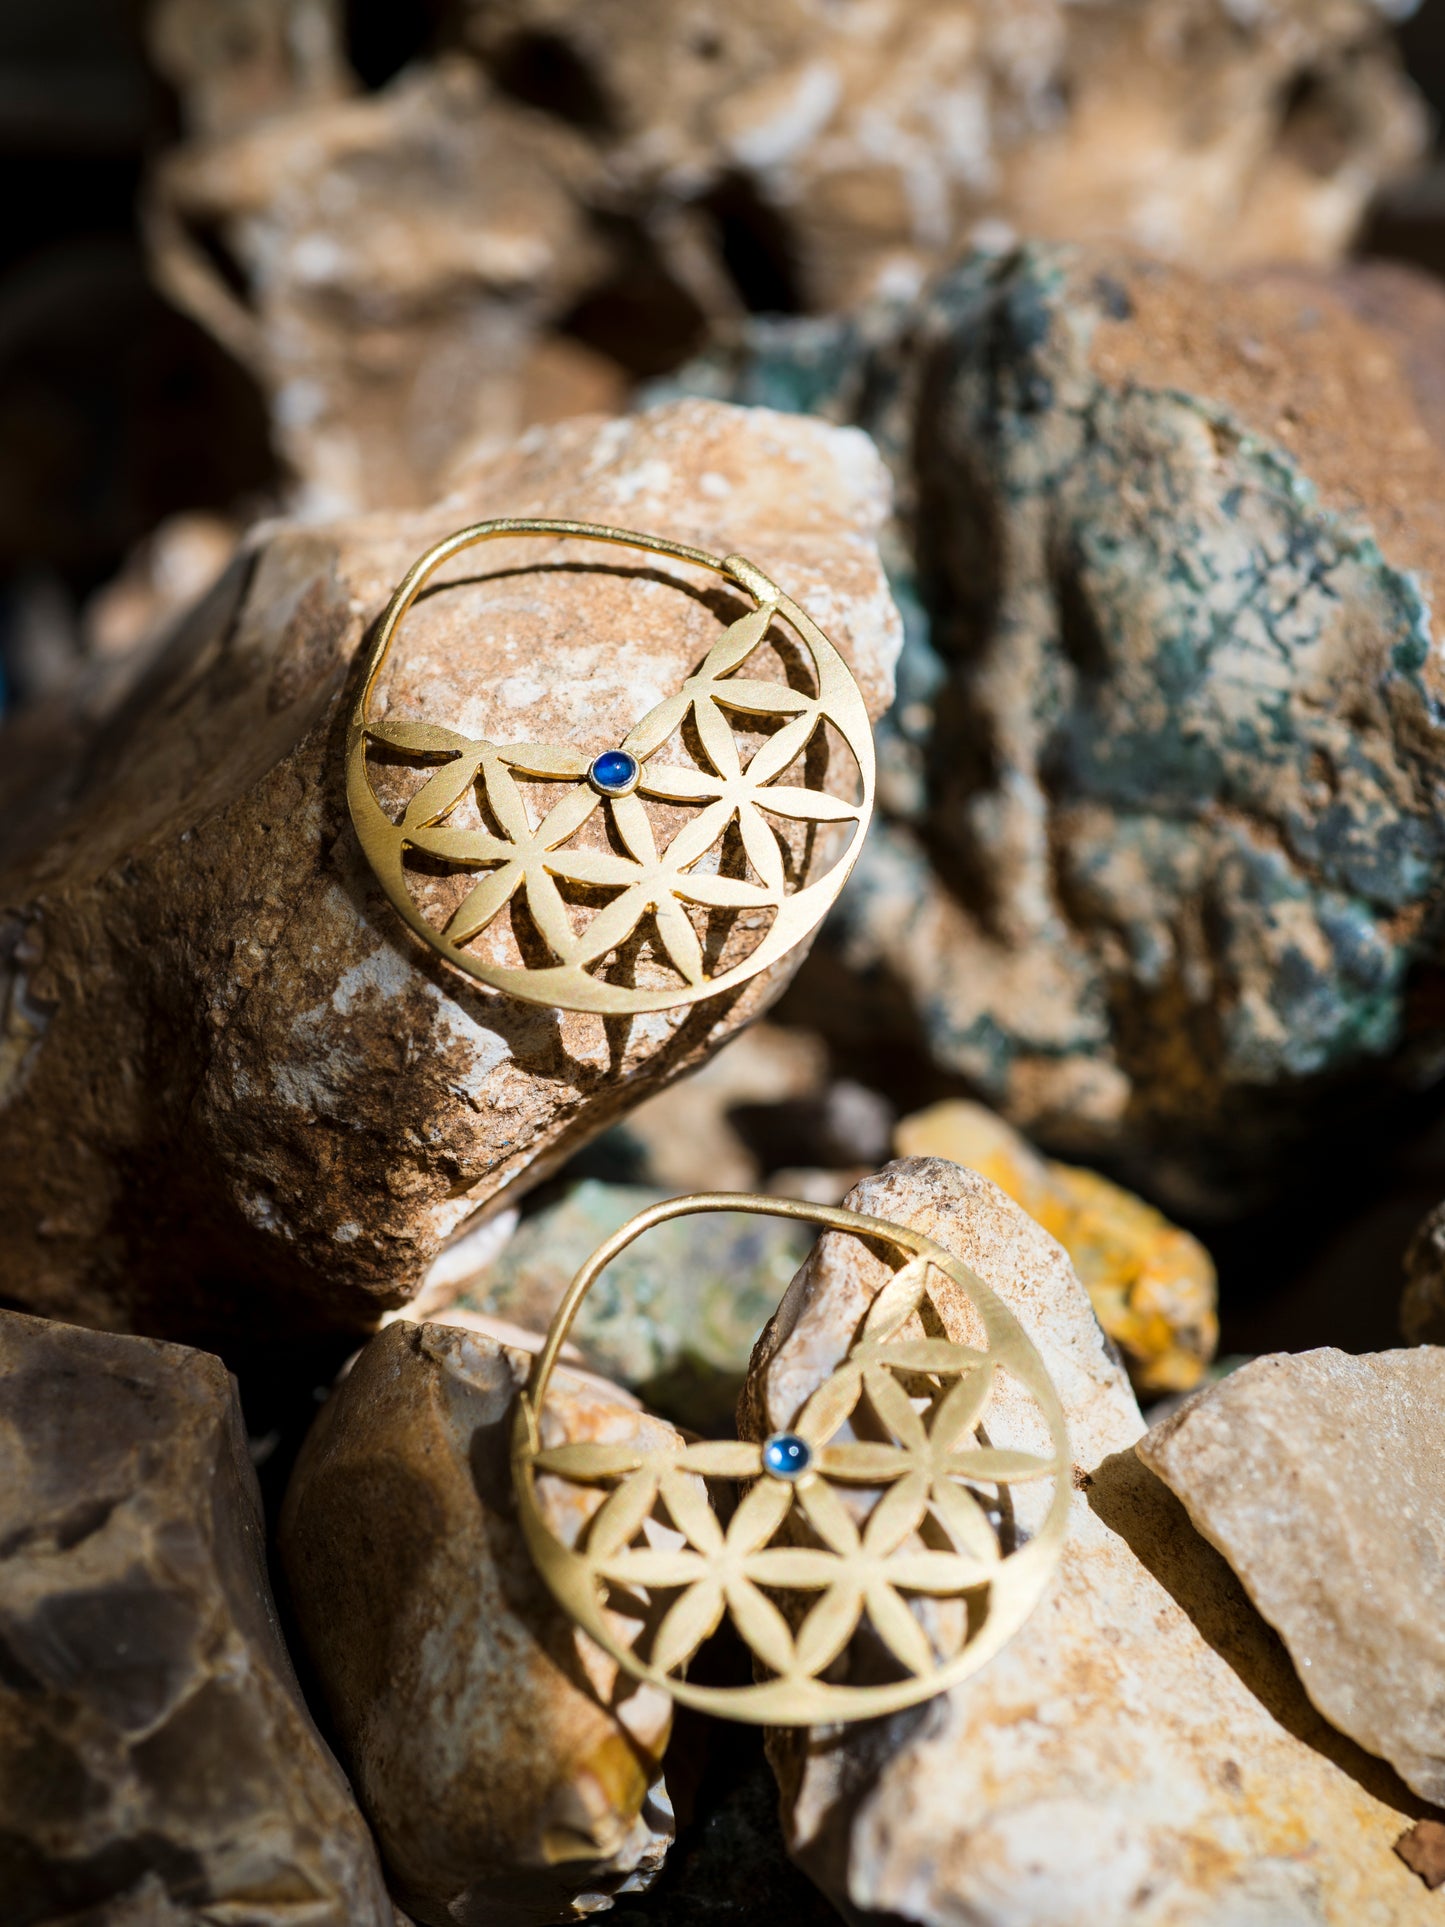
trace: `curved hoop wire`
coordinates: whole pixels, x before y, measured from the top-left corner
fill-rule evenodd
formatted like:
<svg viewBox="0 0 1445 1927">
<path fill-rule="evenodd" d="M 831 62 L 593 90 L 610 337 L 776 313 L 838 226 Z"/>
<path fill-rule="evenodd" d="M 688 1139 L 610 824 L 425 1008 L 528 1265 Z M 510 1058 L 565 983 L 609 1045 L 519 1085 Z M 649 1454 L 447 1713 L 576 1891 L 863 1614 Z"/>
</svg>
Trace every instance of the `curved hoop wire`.
<svg viewBox="0 0 1445 1927">
<path fill-rule="evenodd" d="M 466 527 L 432 546 L 406 571 L 377 625 L 347 729 L 347 801 L 362 849 L 394 908 L 416 935 L 455 967 L 482 983 L 534 1003 L 617 1015 L 673 1008 L 730 990 L 780 960 L 817 926 L 835 899 L 857 859 L 872 811 L 875 774 L 871 729 L 861 693 L 841 656 L 816 624 L 755 564 L 737 553 L 721 557 L 664 538 L 604 525 L 549 518 L 497 518 Z M 425 917 L 407 885 L 404 858 L 407 846 L 428 847 L 386 814 L 372 788 L 366 760 L 369 735 L 387 736 L 371 719 L 372 700 L 399 626 L 427 583 L 450 557 L 486 540 L 520 536 L 571 538 L 643 550 L 707 569 L 747 593 L 767 619 L 744 618 L 754 639 L 741 657 L 710 673 L 707 694 L 727 707 L 730 674 L 762 639 L 774 615 L 794 630 L 812 657 L 819 693 L 804 701 L 781 683 L 779 709 L 816 728 L 823 719 L 835 724 L 857 764 L 862 792 L 857 804 L 842 804 L 822 793 L 759 781 L 749 800 L 780 815 L 855 824 L 849 845 L 822 876 L 787 894 L 778 862 L 772 884 L 754 888 L 696 870 L 696 859 L 658 853 L 639 801 L 624 841 L 634 850 L 635 894 L 651 892 L 659 918 L 666 903 L 669 933 L 665 947 L 685 980 L 683 988 L 635 988 L 593 975 L 603 938 L 587 951 L 589 932 L 573 932 L 559 907 L 547 937 L 558 963 L 533 968 L 494 964 L 464 947 L 501 909 L 494 899 L 479 927 L 452 940 Z M 681 904 L 689 902 L 773 910 L 773 922 L 743 961 L 709 977 Z M 477 759 L 477 768 L 579 780 L 586 772 L 575 751 L 546 751 L 547 765 L 533 769 L 537 745 L 507 749 L 422 724 L 402 726 L 427 754 Z M 584 867 L 565 846 L 586 814 L 569 807 L 550 858 L 564 875 Z M 672 732 L 673 724 L 638 754 L 645 777 L 648 758 Z M 501 856 L 490 854 L 466 862 L 501 863 Z M 741 707 L 759 708 L 739 687 Z M 641 722 L 622 746 L 629 751 Z"/>
<path fill-rule="evenodd" d="M 625 1672 L 700 1710 L 755 1723 L 798 1725 L 876 1716 L 917 1704 L 981 1668 L 1030 1615 L 1061 1555 L 1072 1490 L 1068 1436 L 1058 1395 L 1035 1347 L 997 1294 L 950 1252 L 914 1228 L 835 1207 L 754 1194 L 710 1193 L 665 1200 L 639 1214 L 604 1241 L 577 1272 L 556 1311 L 518 1402 L 512 1437 L 512 1471 L 521 1524 L 536 1565 L 559 1603 Z M 586 1545 L 568 1545 L 551 1532 L 535 1489 L 538 1472 L 586 1481 L 610 1470 L 607 1448 L 584 1446 L 543 1451 L 541 1416 L 557 1360 L 584 1298 L 604 1268 L 645 1231 L 670 1219 L 713 1211 L 734 1211 L 803 1221 L 889 1245 L 911 1257 L 903 1271 L 920 1270 L 919 1293 L 928 1268 L 936 1268 L 962 1288 L 980 1318 L 988 1341 L 986 1353 L 946 1341 L 926 1342 L 912 1368 L 915 1374 L 963 1369 L 984 1373 L 985 1395 L 996 1370 L 1006 1371 L 1029 1396 L 1041 1415 L 1052 1445 L 1047 1461 L 1010 1451 L 981 1451 L 971 1456 L 981 1470 L 954 1475 L 1006 1484 L 1013 1478 L 1052 1477 L 1053 1494 L 1030 1539 L 957 1588 L 918 1580 L 920 1590 L 935 1597 L 965 1597 L 986 1585 L 986 1609 L 957 1654 L 902 1679 L 867 1685 L 829 1682 L 796 1666 L 746 1687 L 705 1687 L 641 1658 L 611 1625 L 606 1607 L 607 1579 L 617 1575 L 618 1548 L 611 1562 Z M 872 1329 L 884 1299 L 903 1274 L 875 1298 L 849 1354 L 808 1400 L 796 1423 L 824 1403 L 840 1414 L 851 1408 L 830 1390 L 850 1372 L 860 1384 L 869 1366 L 888 1363 L 886 1340 L 910 1315 L 903 1300 L 892 1309 L 882 1341 Z M 725 1473 L 728 1448 L 706 1442 L 681 1449 L 673 1461 L 683 1474 Z M 906 1588 L 923 1561 L 882 1554 L 872 1561 L 873 1585 L 887 1587 L 894 1571 Z M 822 1583 L 787 1573 L 785 1549 L 778 1585 Z M 854 1532 L 853 1565 L 867 1564 L 868 1546 Z M 758 1658 L 770 1663 L 745 1622 L 738 1627 Z M 958 1354 L 965 1364 L 950 1367 L 939 1354 Z M 920 1348 L 904 1345 L 897 1353 L 903 1359 Z M 747 1473 L 762 1484 L 760 1463 Z"/>
</svg>

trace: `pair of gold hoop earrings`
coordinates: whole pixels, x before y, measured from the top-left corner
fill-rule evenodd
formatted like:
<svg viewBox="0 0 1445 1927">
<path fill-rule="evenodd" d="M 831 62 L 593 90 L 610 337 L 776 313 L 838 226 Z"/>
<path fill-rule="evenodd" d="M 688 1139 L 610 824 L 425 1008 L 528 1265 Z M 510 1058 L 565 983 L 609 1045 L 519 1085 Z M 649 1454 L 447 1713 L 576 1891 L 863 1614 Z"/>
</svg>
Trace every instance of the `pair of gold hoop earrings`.
<svg viewBox="0 0 1445 1927">
<path fill-rule="evenodd" d="M 600 1247 L 576 1275 L 553 1320 L 515 1414 L 511 1463 L 520 1519 L 535 1564 L 556 1599 L 623 1672 L 701 1710 L 759 1723 L 798 1725 L 878 1716 L 924 1700 L 978 1670 L 1027 1619 L 1059 1559 L 1070 1496 L 1070 1457 L 1060 1402 L 1037 1351 L 1003 1302 L 945 1246 L 904 1224 L 768 1196 L 708 1194 L 668 1200 L 639 1215 Z M 394 909 L 421 940 L 470 979 L 529 1002 L 618 1016 L 688 1005 L 735 988 L 781 959 L 816 928 L 851 872 L 872 814 L 875 763 L 864 698 L 841 655 L 809 616 L 752 562 L 609 526 L 510 517 L 472 525 L 430 548 L 400 582 L 373 637 L 346 740 L 348 802 L 361 847 Z M 782 1430 L 760 1440 L 685 1440 L 666 1453 L 551 1439 L 546 1395 L 580 1303 L 606 1265 L 649 1227 L 674 1217 L 711 1210 L 785 1216 L 858 1238 L 903 1260 L 872 1301 L 843 1358 Z M 715 573 L 752 599 L 690 675 L 614 744 L 499 744 L 419 719 L 373 719 L 374 693 L 401 620 L 439 568 L 474 544 L 509 536 L 571 538 L 637 548 Z M 743 1688 L 690 1683 L 687 1664 L 726 1614 L 752 1652 L 758 1677 Z M 743 673 L 777 624 L 801 644 L 809 686 Z M 533 963 L 495 936 L 502 913 L 520 895 L 546 960 Z M 1029 1449 L 992 1443 L 984 1420 L 1004 1381 Z M 575 1541 L 559 1537 L 548 1522 L 547 1487 L 569 1488 L 588 1520 Z M 424 878 L 459 873 L 478 878 L 439 923 L 429 911 Z M 616 965 L 645 923 L 653 930 L 650 982 L 621 981 Z M 388 805 L 375 787 L 376 763 L 409 766 L 422 780 Z M 692 812 L 661 847 L 648 802 Z M 814 834 L 842 833 L 811 878 Z M 714 1500 L 722 1481 L 746 1486 L 727 1517 Z M 949 1330 L 936 1279 L 956 1321 L 967 1306 L 968 1343 Z M 743 762 L 732 718 L 763 738 Z M 543 784 L 547 806 L 535 822 L 525 790 Z M 776 822 L 799 827 L 801 850 L 779 839 Z M 838 794 L 837 764 L 851 765 L 852 796 Z M 742 922 L 747 942 L 730 949 L 727 926 Z"/>
</svg>

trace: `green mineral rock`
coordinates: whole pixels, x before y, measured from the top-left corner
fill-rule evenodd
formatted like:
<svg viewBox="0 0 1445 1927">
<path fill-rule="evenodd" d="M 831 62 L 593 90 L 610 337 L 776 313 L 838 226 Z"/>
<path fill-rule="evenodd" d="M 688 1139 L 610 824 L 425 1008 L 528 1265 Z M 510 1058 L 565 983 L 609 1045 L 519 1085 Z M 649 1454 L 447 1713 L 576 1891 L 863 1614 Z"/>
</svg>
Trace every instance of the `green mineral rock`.
<svg viewBox="0 0 1445 1927">
<path fill-rule="evenodd" d="M 821 946 L 859 988 L 873 1022 L 887 1014 L 935 1063 L 1055 1149 L 1116 1160 L 1177 1206 L 1228 1209 L 1269 1186 L 1327 1134 L 1382 1126 L 1445 1061 L 1440 999 L 1419 994 L 1445 952 L 1445 675 L 1428 596 L 1445 569 L 1445 415 L 1429 387 L 1429 349 L 1445 327 L 1445 295 L 1396 269 L 1200 280 L 1180 270 L 1056 246 L 970 257 L 917 301 L 837 322 L 767 323 L 684 378 L 713 394 L 799 406 L 868 428 L 893 466 L 900 501 L 889 561 L 909 622 L 897 704 L 880 732 L 880 820 Z"/>
<path fill-rule="evenodd" d="M 753 1345 L 813 1242 L 812 1228 L 789 1221 L 736 1213 L 712 1213 L 668 1221 L 649 1230 L 606 1268 L 585 1298 L 570 1338 L 594 1368 L 634 1389 L 654 1408 L 699 1431 L 727 1430 Z M 599 1245 L 632 1217 L 669 1194 L 659 1189 L 583 1178 L 525 1220 L 488 1270 L 470 1285 L 458 1305 L 544 1331 L 571 1278 Z"/>
</svg>

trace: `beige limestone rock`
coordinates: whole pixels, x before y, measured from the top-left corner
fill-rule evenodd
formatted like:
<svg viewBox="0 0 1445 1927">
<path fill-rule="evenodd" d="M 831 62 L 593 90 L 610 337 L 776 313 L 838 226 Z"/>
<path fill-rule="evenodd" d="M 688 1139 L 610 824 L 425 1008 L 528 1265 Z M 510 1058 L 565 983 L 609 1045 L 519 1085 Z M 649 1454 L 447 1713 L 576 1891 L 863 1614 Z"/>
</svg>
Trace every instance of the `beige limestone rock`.
<svg viewBox="0 0 1445 1927">
<path fill-rule="evenodd" d="M 1214 266 L 1261 258 L 1329 260 L 1345 247 L 1373 184 L 1421 151 L 1424 119 L 1384 40 L 1393 7 L 1369 0 L 1279 0 L 1249 9 L 1217 0 L 1111 0 L 1084 7 L 1057 0 L 877 0 L 865 7 L 823 8 L 807 0 L 470 0 L 459 9 L 476 45 L 502 75 L 526 68 L 534 100 L 593 101 L 588 128 L 618 178 L 656 195 L 710 207 L 714 221 L 766 257 L 771 216 L 772 276 L 808 308 L 840 309 L 884 288 L 910 287 L 982 230 L 1052 238 L 1108 237 Z"/>
<path fill-rule="evenodd" d="M 260 1501 L 234 1386 L 218 1358 L 145 1339 L 98 1333 L 0 1311 L 0 1912 L 9 1927 L 66 1919 L 110 1927 L 226 1921 L 258 1927 L 393 1927 L 374 1847 L 339 1768 L 308 1717 L 281 1636 L 267 1578 Z"/>
<path fill-rule="evenodd" d="M 4 1027 L 0 1037 L 0 1145 L 13 1201 L 0 1226 L 0 1292 L 37 1311 L 174 1335 L 245 1333 L 260 1302 L 286 1298 L 289 1319 L 360 1326 L 413 1296 L 441 1247 L 512 1185 L 523 1185 L 766 1008 L 794 962 L 691 1010 L 617 1022 L 521 1004 L 469 986 L 410 938 L 371 880 L 345 815 L 341 755 L 343 691 L 363 636 L 409 561 L 445 532 L 489 514 L 546 514 L 622 522 L 721 551 L 752 553 L 817 617 L 855 668 L 874 716 L 887 704 L 898 629 L 872 540 L 887 499 L 880 464 L 863 436 L 769 413 L 688 402 L 616 422 L 570 422 L 475 466 L 462 492 L 422 516 L 387 515 L 321 528 L 274 523 L 256 532 L 219 586 L 182 626 L 146 686 L 69 771 L 68 809 L 56 820 L 29 822 L 22 798 L 3 814 L 12 839 L 3 880 Z M 641 555 L 539 542 L 488 545 L 455 591 L 428 597 L 402 631 L 381 704 L 480 733 L 606 747 L 691 669 L 741 604 L 692 592 L 690 578 Z"/>
<path fill-rule="evenodd" d="M 1142 1421 L 1063 1250 L 988 1179 L 932 1158 L 894 1163 L 850 1194 L 856 1209 L 916 1224 L 967 1261 L 1007 1303 L 1042 1353 L 1065 1404 L 1078 1488 L 1060 1572 L 1032 1618 L 982 1673 L 931 1704 L 872 1727 L 778 1735 L 771 1741 L 792 1852 L 844 1910 L 935 1927 L 1092 1927 L 1127 1920 L 1153 1927 L 1313 1927 L 1326 1922 L 1429 1922 L 1434 1902 L 1391 1851 L 1414 1807 L 1390 1771 L 1335 1734 L 1306 1701 L 1281 1650 L 1217 1555 L 1192 1529 L 1181 1507 L 1133 1455 Z M 745 1414 L 753 1430 L 784 1425 L 837 1359 L 887 1272 L 880 1260 L 829 1233 L 800 1273 L 756 1357 Z M 1005 1406 L 989 1429 L 992 1443 L 1007 1445 L 1014 1414 Z M 951 1335 L 963 1324 L 962 1307 L 940 1304 Z"/>
<path fill-rule="evenodd" d="M 482 438 L 502 443 L 529 421 L 609 407 L 622 397 L 620 376 L 580 349 L 540 345 L 545 330 L 607 271 L 607 257 L 583 206 L 594 162 L 576 136 L 496 97 L 474 65 L 451 60 L 406 76 L 385 94 L 316 104 L 172 150 L 157 169 L 146 204 L 152 266 L 160 286 L 250 368 L 266 391 L 276 449 L 299 481 L 299 503 L 313 514 L 430 501 L 444 488 L 457 461 Z M 218 243 L 235 265 L 228 276 L 214 264 Z"/>
<path fill-rule="evenodd" d="M 1212 1360 L 1218 1337 L 1215 1267 L 1205 1247 L 1147 1203 L 1092 1170 L 1046 1159 L 1002 1118 L 977 1103 L 949 1099 L 899 1121 L 894 1140 L 900 1156 L 936 1156 L 981 1172 L 1017 1201 L 1065 1248 L 1107 1334 L 1120 1348 L 1137 1389 L 1157 1394 L 1193 1389 Z"/>
<path fill-rule="evenodd" d="M 1445 1806 L 1445 1348 L 1423 1348 L 1358 1357 L 1329 1349 L 1259 1358 L 1192 1400 L 1145 1437 L 1138 1454 L 1183 1501 L 1196 1527 L 1222 1552 L 1261 1612 L 1283 1639 L 1310 1699 L 1334 1726 L 1389 1762 L 1422 1798 Z"/>
<path fill-rule="evenodd" d="M 659 1763 L 672 1712 L 666 1695 L 627 1683 L 555 1603 L 532 1565 L 512 1504 L 509 1453 L 514 1400 L 532 1360 L 477 1333 L 396 1323 L 370 1343 L 319 1414 L 292 1478 L 281 1517 L 280 1548 L 303 1639 L 329 1703 L 339 1742 L 403 1906 L 435 1927 L 529 1927 L 604 1905 L 604 1895 L 646 1887 L 662 1862 L 673 1828 Z M 543 1420 L 546 1442 L 640 1439 L 663 1446 L 677 1434 L 605 1380 L 560 1370 Z M 553 1530 L 572 1539 L 603 1495 L 553 1481 Z"/>
</svg>

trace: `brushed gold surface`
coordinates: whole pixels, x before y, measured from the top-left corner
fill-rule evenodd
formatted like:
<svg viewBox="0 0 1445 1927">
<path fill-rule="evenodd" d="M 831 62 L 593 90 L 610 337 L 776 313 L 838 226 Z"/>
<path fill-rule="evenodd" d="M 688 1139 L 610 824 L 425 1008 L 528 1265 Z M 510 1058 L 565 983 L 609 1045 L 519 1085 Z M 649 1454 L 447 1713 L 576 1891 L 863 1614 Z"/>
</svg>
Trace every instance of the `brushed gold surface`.
<svg viewBox="0 0 1445 1927">
<path fill-rule="evenodd" d="M 815 623 L 756 566 L 741 556 L 718 557 L 648 534 L 573 521 L 510 518 L 483 522 L 456 532 L 420 557 L 397 587 L 374 636 L 346 742 L 348 803 L 361 848 L 396 911 L 422 940 L 465 974 L 514 997 L 558 1008 L 624 1014 L 683 1006 L 739 985 L 775 963 L 814 930 L 837 896 L 859 852 L 872 812 L 875 774 L 871 731 L 861 693 L 846 664 Z M 725 630 L 683 686 L 640 719 L 619 744 L 643 766 L 632 794 L 605 798 L 586 781 L 591 759 L 570 745 L 504 744 L 472 739 L 425 719 L 371 719 L 376 685 L 400 622 L 437 569 L 458 552 L 480 542 L 511 535 L 560 537 L 627 546 L 682 560 L 723 576 L 758 605 Z M 853 826 L 847 847 L 820 876 L 789 890 L 782 853 L 768 818 Z M 770 915 L 767 930 L 743 961 L 710 976 L 688 906 Z M 804 783 L 779 782 L 825 723 L 833 725 L 857 763 L 860 795 L 851 802 Z M 519 893 L 554 962 L 533 968 L 498 964 L 468 949 Z M 408 885 L 405 859 L 411 850 L 441 867 L 482 873 L 443 929 L 427 918 Z M 638 987 L 608 980 L 607 962 L 647 918 L 682 983 Z M 814 690 L 738 675 L 776 621 L 791 629 L 811 661 Z M 376 794 L 367 760 L 373 746 L 439 766 L 394 821 Z M 700 868 L 735 823 L 756 882 Z M 711 769 L 677 767 L 651 760 L 688 723 L 695 731 Z M 775 719 L 780 725 L 743 766 L 729 714 Z M 661 849 L 645 798 L 697 811 Z M 614 893 L 579 929 L 558 882 Z M 575 835 L 598 809 L 609 811 L 617 850 L 576 847 Z M 567 786 L 535 824 L 515 778 Z M 448 819 L 469 794 L 484 802 L 499 831 L 448 826 Z"/>
<path fill-rule="evenodd" d="M 1038 1601 L 1061 1553 L 1071 1490 L 1071 1460 L 1061 1404 L 1039 1354 L 1001 1299 L 958 1258 L 913 1228 L 837 1208 L 749 1194 L 716 1193 L 666 1200 L 641 1213 L 603 1243 L 576 1275 L 550 1326 L 513 1420 L 512 1465 L 520 1517 L 536 1565 L 559 1602 L 624 1671 L 701 1710 L 755 1723 L 798 1725 L 876 1717 L 924 1700 L 981 1668 L 1020 1626 Z M 901 1255 L 903 1263 L 872 1303 L 845 1358 L 806 1401 L 788 1429 L 805 1441 L 812 1459 L 801 1476 L 768 1472 L 759 1442 L 685 1440 L 665 1454 L 595 1443 L 542 1446 L 541 1419 L 557 1358 L 584 1296 L 610 1261 L 646 1230 L 673 1217 L 708 1211 L 738 1211 L 791 1218 L 856 1235 Z M 1000 1373 L 1031 1397 L 1051 1444 L 1046 1455 L 995 1448 L 979 1434 Z M 747 1687 L 704 1686 L 686 1680 L 686 1664 L 726 1613 L 754 1655 L 758 1677 Z M 542 1476 L 607 1491 L 578 1545 L 566 1545 L 547 1526 L 536 1485 Z M 980 1491 L 1047 1479 L 1054 1489 L 1031 1538 L 1010 1545 Z M 935 1269 L 959 1286 L 977 1313 L 988 1343 L 981 1349 L 938 1336 L 944 1325 L 928 1284 Z M 855 1641 L 865 1620 L 895 1676 L 865 1683 L 823 1677 Z M 917 1600 L 967 1602 L 957 1638 L 946 1637 L 913 1608 Z M 714 1509 L 705 1480 L 751 1481 L 726 1524 Z M 806 1613 L 790 1622 L 774 1595 L 818 1595 Z M 636 1637 L 618 1636 L 620 1605 Z"/>
</svg>

